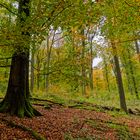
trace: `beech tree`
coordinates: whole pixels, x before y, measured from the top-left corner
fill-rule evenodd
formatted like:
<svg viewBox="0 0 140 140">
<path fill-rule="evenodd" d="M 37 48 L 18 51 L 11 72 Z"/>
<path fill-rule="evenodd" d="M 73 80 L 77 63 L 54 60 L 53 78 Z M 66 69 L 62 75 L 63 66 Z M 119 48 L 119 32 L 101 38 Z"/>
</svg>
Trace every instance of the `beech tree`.
<svg viewBox="0 0 140 140">
<path fill-rule="evenodd" d="M 0 104 L 0 112 L 7 112 L 11 114 L 12 115 L 16 115 L 20 117 L 22 117 L 26 116 L 31 117 L 37 115 L 42 115 L 35 109 L 34 109 L 30 103 L 29 82 L 29 47 L 30 35 L 28 31 L 28 28 L 27 30 L 23 30 L 26 25 L 27 19 L 29 17 L 30 13 L 30 0 L 19 0 L 18 9 L 18 21 L 17 25 L 19 29 L 21 38 L 24 39 L 25 42 L 21 44 L 21 43 L 17 42 L 19 41 L 18 39 L 16 43 L 15 41 L 15 50 L 12 56 L 11 66 L 10 70 L 10 74 L 9 79 L 7 91 L 5 97 L 1 103 Z"/>
</svg>

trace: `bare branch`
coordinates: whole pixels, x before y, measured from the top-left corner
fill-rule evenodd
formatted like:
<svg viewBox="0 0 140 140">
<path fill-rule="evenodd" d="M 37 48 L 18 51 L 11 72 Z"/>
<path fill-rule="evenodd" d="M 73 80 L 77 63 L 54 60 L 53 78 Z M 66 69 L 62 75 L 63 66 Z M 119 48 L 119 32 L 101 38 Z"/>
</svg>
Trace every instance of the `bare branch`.
<svg viewBox="0 0 140 140">
<path fill-rule="evenodd" d="M 12 59 L 12 57 L 4 57 L 6 58 L 3 57 L 1 58 L 0 59 L 1 60 L 8 59 Z"/>
</svg>

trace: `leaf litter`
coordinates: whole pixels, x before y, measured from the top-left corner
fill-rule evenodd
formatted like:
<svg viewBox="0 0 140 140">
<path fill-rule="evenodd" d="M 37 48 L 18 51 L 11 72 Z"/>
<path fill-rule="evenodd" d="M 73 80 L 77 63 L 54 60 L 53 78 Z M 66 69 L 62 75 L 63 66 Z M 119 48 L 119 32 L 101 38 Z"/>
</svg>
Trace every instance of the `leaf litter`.
<svg viewBox="0 0 140 140">
<path fill-rule="evenodd" d="M 130 136 L 127 138 L 133 139 L 140 140 L 139 134 L 140 130 L 140 117 L 125 117 L 119 116 L 121 117 L 115 117 L 104 112 L 99 112 L 90 110 L 76 109 L 72 108 L 62 107 L 58 105 L 54 105 L 50 109 L 46 109 L 43 107 L 39 106 L 35 106 L 37 110 L 38 110 L 44 115 L 42 116 L 30 118 L 19 118 L 15 116 L 11 116 L 7 114 L 4 114 L 0 113 L 0 118 L 3 118 L 9 121 L 13 122 L 18 125 L 22 125 L 31 129 L 41 135 L 47 140 L 97 140 L 95 139 L 102 140 L 118 140 L 120 139 L 117 129 L 118 131 L 118 126 L 127 127 L 129 131 L 128 133 L 131 133 L 131 138 Z M 0 140 L 35 140 L 36 138 L 27 131 L 20 129 L 21 128 L 12 127 L 0 119 Z M 125 134 L 121 135 L 122 140 L 126 138 L 128 134 L 123 135 Z M 111 128 L 110 124 L 112 124 Z"/>
</svg>

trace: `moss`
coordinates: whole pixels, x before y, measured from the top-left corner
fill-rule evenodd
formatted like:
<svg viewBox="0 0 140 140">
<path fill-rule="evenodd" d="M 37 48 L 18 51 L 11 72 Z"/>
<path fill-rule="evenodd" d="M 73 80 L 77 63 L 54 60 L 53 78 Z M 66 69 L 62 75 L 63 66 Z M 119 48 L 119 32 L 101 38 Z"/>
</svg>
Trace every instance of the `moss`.
<svg viewBox="0 0 140 140">
<path fill-rule="evenodd" d="M 135 140 L 136 139 L 140 138 L 140 129 L 139 127 L 135 133 L 135 138 L 136 136 Z"/>
<path fill-rule="evenodd" d="M 123 140 L 132 140 L 133 138 L 133 137 L 129 130 L 127 126 L 125 126 L 113 123 L 109 122 L 108 125 L 108 127 L 115 129 L 117 133 L 118 139 Z"/>
<path fill-rule="evenodd" d="M 30 117 L 37 116 L 41 116 L 41 113 L 37 111 L 37 110 L 33 108 L 29 101 L 30 100 L 25 99 L 25 100 L 16 101 L 16 102 L 17 103 L 13 102 L 13 100 L 6 98 L 5 98 L 0 105 L 0 112 L 5 113 L 10 113 L 12 115 L 16 115 L 21 118 L 25 116 Z"/>
<path fill-rule="evenodd" d="M 87 124 L 91 126 L 95 129 L 99 131 L 105 132 L 108 131 L 108 127 L 104 127 L 101 123 L 103 123 L 96 120 L 91 120 L 87 119 L 86 122 Z"/>
<path fill-rule="evenodd" d="M 51 105 L 49 104 L 45 104 L 44 108 L 45 106 L 45 109 L 51 109 Z"/>
<path fill-rule="evenodd" d="M 77 136 L 76 138 L 72 137 L 72 135 L 68 133 L 67 132 L 64 136 L 65 140 L 105 140 L 99 136 L 88 136 L 88 135 L 84 137 L 79 137 Z"/>
<path fill-rule="evenodd" d="M 22 118 L 23 116 L 24 118 L 24 111 L 25 113 L 24 106 L 20 105 L 21 106 L 18 106 L 17 112 L 18 116 Z"/>
<path fill-rule="evenodd" d="M 10 105 L 8 102 L 4 101 L 3 100 L 0 104 L 0 112 L 7 112 L 8 109 Z"/>
</svg>

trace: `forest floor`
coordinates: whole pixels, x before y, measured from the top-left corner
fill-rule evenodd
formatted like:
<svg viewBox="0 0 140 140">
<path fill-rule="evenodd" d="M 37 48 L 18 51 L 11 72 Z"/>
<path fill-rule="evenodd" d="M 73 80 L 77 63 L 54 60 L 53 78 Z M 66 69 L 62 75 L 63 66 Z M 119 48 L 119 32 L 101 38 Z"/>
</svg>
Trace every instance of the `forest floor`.
<svg viewBox="0 0 140 140">
<path fill-rule="evenodd" d="M 4 114 L 0 113 L 0 140 L 56 140 L 140 140 L 140 116 L 136 115 L 127 115 L 123 113 L 115 111 L 110 111 L 100 110 L 95 108 L 93 109 L 90 105 L 86 105 L 86 107 L 78 107 L 78 105 L 70 106 L 64 106 L 59 104 L 55 104 L 51 103 L 46 106 L 42 106 L 42 104 L 34 105 L 34 107 L 42 113 L 42 116 L 30 118 L 19 118 L 15 116 L 9 116 L 8 114 Z"/>
</svg>

